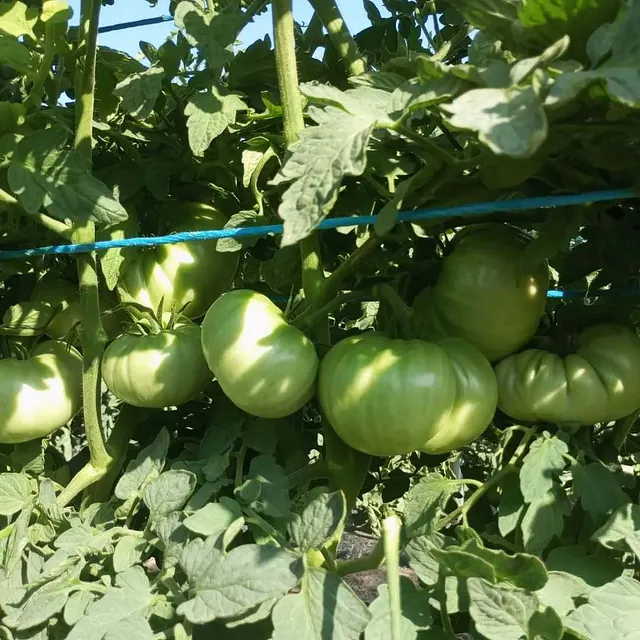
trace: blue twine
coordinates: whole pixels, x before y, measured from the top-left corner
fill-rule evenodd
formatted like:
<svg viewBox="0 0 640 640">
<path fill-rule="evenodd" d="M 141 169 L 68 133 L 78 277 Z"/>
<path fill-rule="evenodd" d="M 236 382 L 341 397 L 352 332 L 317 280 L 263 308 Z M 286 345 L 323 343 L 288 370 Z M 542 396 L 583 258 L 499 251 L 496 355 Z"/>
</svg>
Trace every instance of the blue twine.
<svg viewBox="0 0 640 640">
<path fill-rule="evenodd" d="M 187 242 L 228 238 L 258 237 L 283 234 L 283 224 L 259 226 L 231 228 L 190 232 L 180 232 L 165 236 L 129 238 L 101 241 L 90 243 L 58 245 L 27 249 L 0 251 L 0 260 L 12 260 L 38 256 L 87 253 L 115 248 L 146 247 Z M 428 219 L 452 218 L 464 216 L 568 206 L 617 200 L 630 199 L 636 197 L 632 189 L 621 189 L 519 199 L 465 204 L 452 207 L 436 207 L 398 213 L 397 220 L 404 222 L 413 222 Z M 374 214 L 331 218 L 323 220 L 317 228 L 322 230 L 374 224 L 377 218 Z"/>
<path fill-rule="evenodd" d="M 169 15 L 162 15 L 164 16 L 150 18 L 129 22 L 103 26 L 98 28 L 98 33 L 105 33 L 143 26 L 158 24 L 173 21 L 173 16 Z"/>
</svg>

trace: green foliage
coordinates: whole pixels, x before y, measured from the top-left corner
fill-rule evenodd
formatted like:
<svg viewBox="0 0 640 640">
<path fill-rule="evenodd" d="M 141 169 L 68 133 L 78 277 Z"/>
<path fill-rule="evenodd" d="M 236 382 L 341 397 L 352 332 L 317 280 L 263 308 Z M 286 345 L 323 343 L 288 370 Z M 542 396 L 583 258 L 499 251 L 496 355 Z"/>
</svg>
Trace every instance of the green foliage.
<svg viewBox="0 0 640 640">
<path fill-rule="evenodd" d="M 458 241 L 482 222 L 507 224 L 520 239 L 514 279 L 550 265 L 551 286 L 581 291 L 585 295 L 547 302 L 535 334 L 523 348 L 545 349 L 570 362 L 580 331 L 601 321 L 638 329 L 638 299 L 625 293 L 638 287 L 640 226 L 636 201 L 398 223 L 398 211 L 636 186 L 640 144 L 640 3 L 636 0 L 364 0 L 369 24 L 353 37 L 355 49 L 345 55 L 350 36 L 318 17 L 294 27 L 295 61 L 276 52 L 271 34 L 237 48 L 244 27 L 268 6 L 259 0 L 175 0 L 170 4 L 176 30 L 160 47 L 142 41 L 143 59 L 100 46 L 96 58 L 92 140 L 77 119 L 92 90 L 80 81 L 87 61 L 70 8 L 65 1 L 0 0 L 0 242 L 3 251 L 76 241 L 94 225 L 97 239 L 284 223 L 284 237 L 243 238 L 142 251 L 113 249 L 79 264 L 63 255 L 0 263 L 0 357 L 26 359 L 44 336 L 73 316 L 63 338 L 83 349 L 86 369 L 97 363 L 106 334 L 99 328 L 97 304 L 108 335 L 150 333 L 176 322 L 181 312 L 198 319 L 229 285 L 271 297 L 270 312 L 319 362 L 342 338 L 376 331 L 392 338 L 413 330 Z M 369 457 L 346 446 L 330 428 L 316 396 L 314 364 L 307 380 L 277 349 L 271 335 L 255 335 L 265 317 L 234 324 L 215 354 L 224 365 L 188 403 L 148 411 L 121 404 L 85 369 L 83 412 L 45 438 L 0 446 L 0 636 L 12 640 L 254 639 L 259 640 L 450 640 L 461 633 L 492 640 L 635 639 L 640 627 L 640 443 L 636 412 L 617 420 L 586 425 L 515 420 L 498 410 L 481 437 L 451 453 Z M 283 120 L 291 111 L 282 80 L 300 88 L 305 128 L 293 144 L 285 145 Z M 381 524 L 391 513 L 402 516 L 401 567 L 396 566 Z M 273 413 L 238 408 L 277 401 L 295 383 L 305 384 L 305 397 Z M 375 214 L 376 224 L 316 233 L 322 219 Z M 371 416 L 394 410 L 400 424 L 408 408 L 376 393 Z M 488 329 L 505 334 L 514 321 L 505 311 Z M 382 360 L 356 382 L 363 387 L 389 366 Z M 482 285 L 481 254 L 473 257 L 473 282 Z M 28 393 L 42 392 L 47 378 L 42 371 Z M 173 373 L 178 381 L 196 366 L 192 360 Z M 613 395 L 624 392 L 605 375 L 601 381 Z M 351 52 L 367 71 L 354 77 Z M 234 339 L 243 356 L 226 359 Z M 54 281 L 77 293 L 57 296 Z M 151 296 L 131 301 L 138 285 Z M 241 389 L 231 402 L 221 387 Z M 0 405 L 0 424 L 14 409 Z M 460 298 L 470 301 L 475 283 Z"/>
</svg>

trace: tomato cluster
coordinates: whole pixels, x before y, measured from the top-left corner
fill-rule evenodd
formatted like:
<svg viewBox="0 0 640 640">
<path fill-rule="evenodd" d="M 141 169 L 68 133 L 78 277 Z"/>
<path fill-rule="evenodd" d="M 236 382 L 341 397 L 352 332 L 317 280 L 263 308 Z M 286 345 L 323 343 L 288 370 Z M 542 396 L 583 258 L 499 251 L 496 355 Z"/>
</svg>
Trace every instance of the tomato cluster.
<svg viewBox="0 0 640 640">
<path fill-rule="evenodd" d="M 545 263 L 524 270 L 520 259 L 528 239 L 518 230 L 504 225 L 481 225 L 463 230 L 454 239 L 443 261 L 437 282 L 416 297 L 410 310 L 414 335 L 395 339 L 375 331 L 340 340 L 321 360 L 312 341 L 267 297 L 254 291 L 239 289 L 228 292 L 238 264 L 238 253 L 218 253 L 212 241 L 163 245 L 138 254 L 123 274 L 119 290 L 122 301 L 163 313 L 145 330 L 117 335 L 120 324 L 106 323 L 111 342 L 103 354 L 102 377 L 113 395 L 135 407 L 160 408 L 182 404 L 199 395 L 215 377 L 225 395 L 243 411 L 262 418 L 282 418 L 299 410 L 317 394 L 324 415 L 337 434 L 353 448 L 375 456 L 403 455 L 417 450 L 438 455 L 461 447 L 478 438 L 491 422 L 497 408 L 516 421 L 589 424 L 621 418 L 640 408 L 640 339 L 632 330 L 611 324 L 590 327 L 576 337 L 573 351 L 565 355 L 525 347 L 535 334 L 544 311 L 550 271 Z M 0 442 L 13 443 L 47 435 L 70 420 L 81 407 L 81 354 L 62 343 L 82 317 L 74 285 L 49 275 L 36 286 L 32 299 L 58 309 L 45 331 L 55 340 L 38 344 L 26 360 L 0 359 Z M 226 217 L 207 205 L 189 204 L 182 206 L 179 231 L 223 228 Z M 201 326 L 192 321 L 204 315 Z"/>
</svg>

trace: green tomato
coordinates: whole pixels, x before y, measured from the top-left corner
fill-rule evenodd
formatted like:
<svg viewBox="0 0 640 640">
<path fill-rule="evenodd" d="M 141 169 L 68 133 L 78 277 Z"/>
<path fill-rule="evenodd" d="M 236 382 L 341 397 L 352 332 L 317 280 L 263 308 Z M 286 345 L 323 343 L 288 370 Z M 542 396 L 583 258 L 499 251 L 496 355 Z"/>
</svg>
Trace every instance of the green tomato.
<svg viewBox="0 0 640 640">
<path fill-rule="evenodd" d="M 601 324 L 584 330 L 577 338 L 575 351 L 564 358 L 547 350 L 529 349 L 503 359 L 495 368 L 499 389 L 499 409 L 515 420 L 561 424 L 567 423 L 588 425 L 615 420 L 627 416 L 640 407 L 640 339 L 633 331 L 617 325 Z"/>
<path fill-rule="evenodd" d="M 160 408 L 179 405 L 191 400 L 205 388 L 211 377 L 203 357 L 200 342 L 200 326 L 190 323 L 152 335 L 135 335 L 125 334 L 115 339 L 105 350 L 102 361 L 102 376 L 108 388 L 116 397 L 133 406 L 147 408 Z"/>
<path fill-rule="evenodd" d="M 319 378 L 319 400 L 329 422 L 340 437 L 353 448 L 371 455 L 386 456 L 406 454 L 418 449 L 433 454 L 448 452 L 472 442 L 487 428 L 494 414 L 497 400 L 497 383 L 490 364 L 475 346 L 456 338 L 446 338 L 435 344 L 420 340 L 400 340 L 369 334 L 344 339 L 333 347 L 321 363 Z"/>
<path fill-rule="evenodd" d="M 37 345 L 29 358 L 23 360 L 11 359 L 0 359 L 0 443 L 20 443 L 47 436 L 70 421 L 81 408 L 82 398 L 82 360 L 80 355 L 74 348 L 68 349 L 63 343 L 55 341 L 45 341 Z"/>
<path fill-rule="evenodd" d="M 161 245 L 142 251 L 125 272 L 121 280 L 121 284 L 134 301 L 155 311 L 163 298 L 164 316 L 168 316 L 173 305 L 178 311 L 184 307 L 183 315 L 192 319 L 201 317 L 218 297 L 230 287 L 238 265 L 239 253 L 216 252 L 216 240 Z M 183 203 L 177 207 L 176 215 L 181 221 L 174 231 L 196 231 L 223 228 L 228 220 L 224 215 L 208 205 L 197 203 Z"/>
<path fill-rule="evenodd" d="M 318 359 L 314 345 L 301 331 L 286 322 L 283 312 L 264 295 L 248 290 L 235 290 L 221 296 L 209 309 L 202 324 L 202 346 L 207 363 L 227 397 L 237 406 L 248 413 L 262 418 L 279 418 L 287 416 L 298 410 L 313 396 L 318 365 Z"/>
<path fill-rule="evenodd" d="M 529 341 L 535 333 L 544 310 L 549 279 L 548 266 L 544 264 L 523 272 L 520 259 L 527 241 L 517 230 L 503 225 L 486 224 L 474 229 L 466 230 L 456 238 L 453 250 L 443 261 L 442 271 L 434 287 L 421 293 L 413 304 L 420 322 L 420 338 L 436 339 L 446 336 L 459 337 L 478 347 L 489 360 L 496 361 L 516 351 Z"/>
<path fill-rule="evenodd" d="M 42 302 L 54 309 L 59 309 L 47 325 L 46 335 L 56 340 L 67 340 L 71 332 L 75 330 L 79 334 L 82 317 L 82 307 L 77 285 L 63 279 L 52 273 L 48 273 L 37 282 L 30 299 L 35 302 Z M 119 335 L 121 322 L 124 318 L 123 313 L 103 314 L 102 319 L 104 330 L 110 338 Z M 116 305 L 116 300 L 112 293 L 107 291 L 100 291 L 100 305 L 102 313 Z"/>
</svg>

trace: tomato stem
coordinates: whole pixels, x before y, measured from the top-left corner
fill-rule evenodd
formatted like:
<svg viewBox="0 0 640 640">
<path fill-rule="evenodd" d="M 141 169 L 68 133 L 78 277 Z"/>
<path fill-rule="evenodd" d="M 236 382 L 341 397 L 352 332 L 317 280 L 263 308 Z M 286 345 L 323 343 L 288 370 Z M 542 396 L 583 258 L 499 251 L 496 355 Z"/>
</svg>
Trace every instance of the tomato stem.
<svg viewBox="0 0 640 640">
<path fill-rule="evenodd" d="M 631 430 L 640 416 L 640 408 L 624 418 L 617 420 L 612 430 L 612 439 L 614 447 L 618 453 L 621 451 Z"/>
<path fill-rule="evenodd" d="M 112 459 L 106 448 L 102 432 L 100 361 L 107 338 L 102 325 L 100 311 L 98 291 L 99 284 L 97 263 L 95 253 L 78 255 L 77 265 L 82 313 L 81 338 L 83 354 L 83 404 L 85 429 L 92 462 L 78 473 L 83 475 L 77 480 L 73 478 L 68 488 L 75 484 L 93 483 L 104 475 Z M 90 164 L 92 157 L 92 133 L 98 24 L 101 4 L 100 0 L 82 0 L 78 44 L 78 52 L 83 60 L 78 66 L 76 77 L 76 125 L 75 148 Z M 94 222 L 88 221 L 73 227 L 72 240 L 76 243 L 92 243 L 96 240 Z"/>
<path fill-rule="evenodd" d="M 378 569 L 382 564 L 385 558 L 384 551 L 384 542 L 380 539 L 370 554 L 351 560 L 347 560 L 337 563 L 337 572 L 342 576 L 360 572 Z"/>
<path fill-rule="evenodd" d="M 402 628 L 401 623 L 402 619 L 401 606 L 400 575 L 400 538 L 401 524 L 397 515 L 393 515 L 384 519 L 383 524 L 383 531 L 384 549 L 388 584 L 391 640 L 401 640 L 402 636 Z"/>
<path fill-rule="evenodd" d="M 25 107 L 39 106 L 42 100 L 42 96 L 44 92 L 44 85 L 50 73 L 55 54 L 55 50 L 57 29 L 57 25 L 47 22 L 45 26 L 44 47 L 43 56 L 33 84 L 25 103 Z"/>
<path fill-rule="evenodd" d="M 292 0 L 272 0 L 276 64 L 283 111 L 285 137 L 288 147 L 294 143 L 304 128 L 304 121 L 301 98 L 299 90 L 295 48 L 294 25 L 292 6 Z M 353 450 L 340 439 L 325 419 L 322 422 L 325 445 L 325 452 L 332 488 L 342 490 L 345 494 L 349 511 L 354 505 L 367 473 L 371 458 Z M 313 233 L 300 242 L 303 289 L 311 307 L 320 306 L 328 299 L 324 274 L 317 233 Z M 314 333 L 319 342 L 330 345 L 328 318 L 324 318 L 321 323 L 319 318 Z"/>
<path fill-rule="evenodd" d="M 357 45 L 346 25 L 335 0 L 310 0 L 311 5 L 327 31 L 332 42 L 333 46 L 340 57 L 343 61 L 350 75 L 359 75 L 366 72 L 366 67 L 365 62 L 361 55 Z"/>
</svg>

